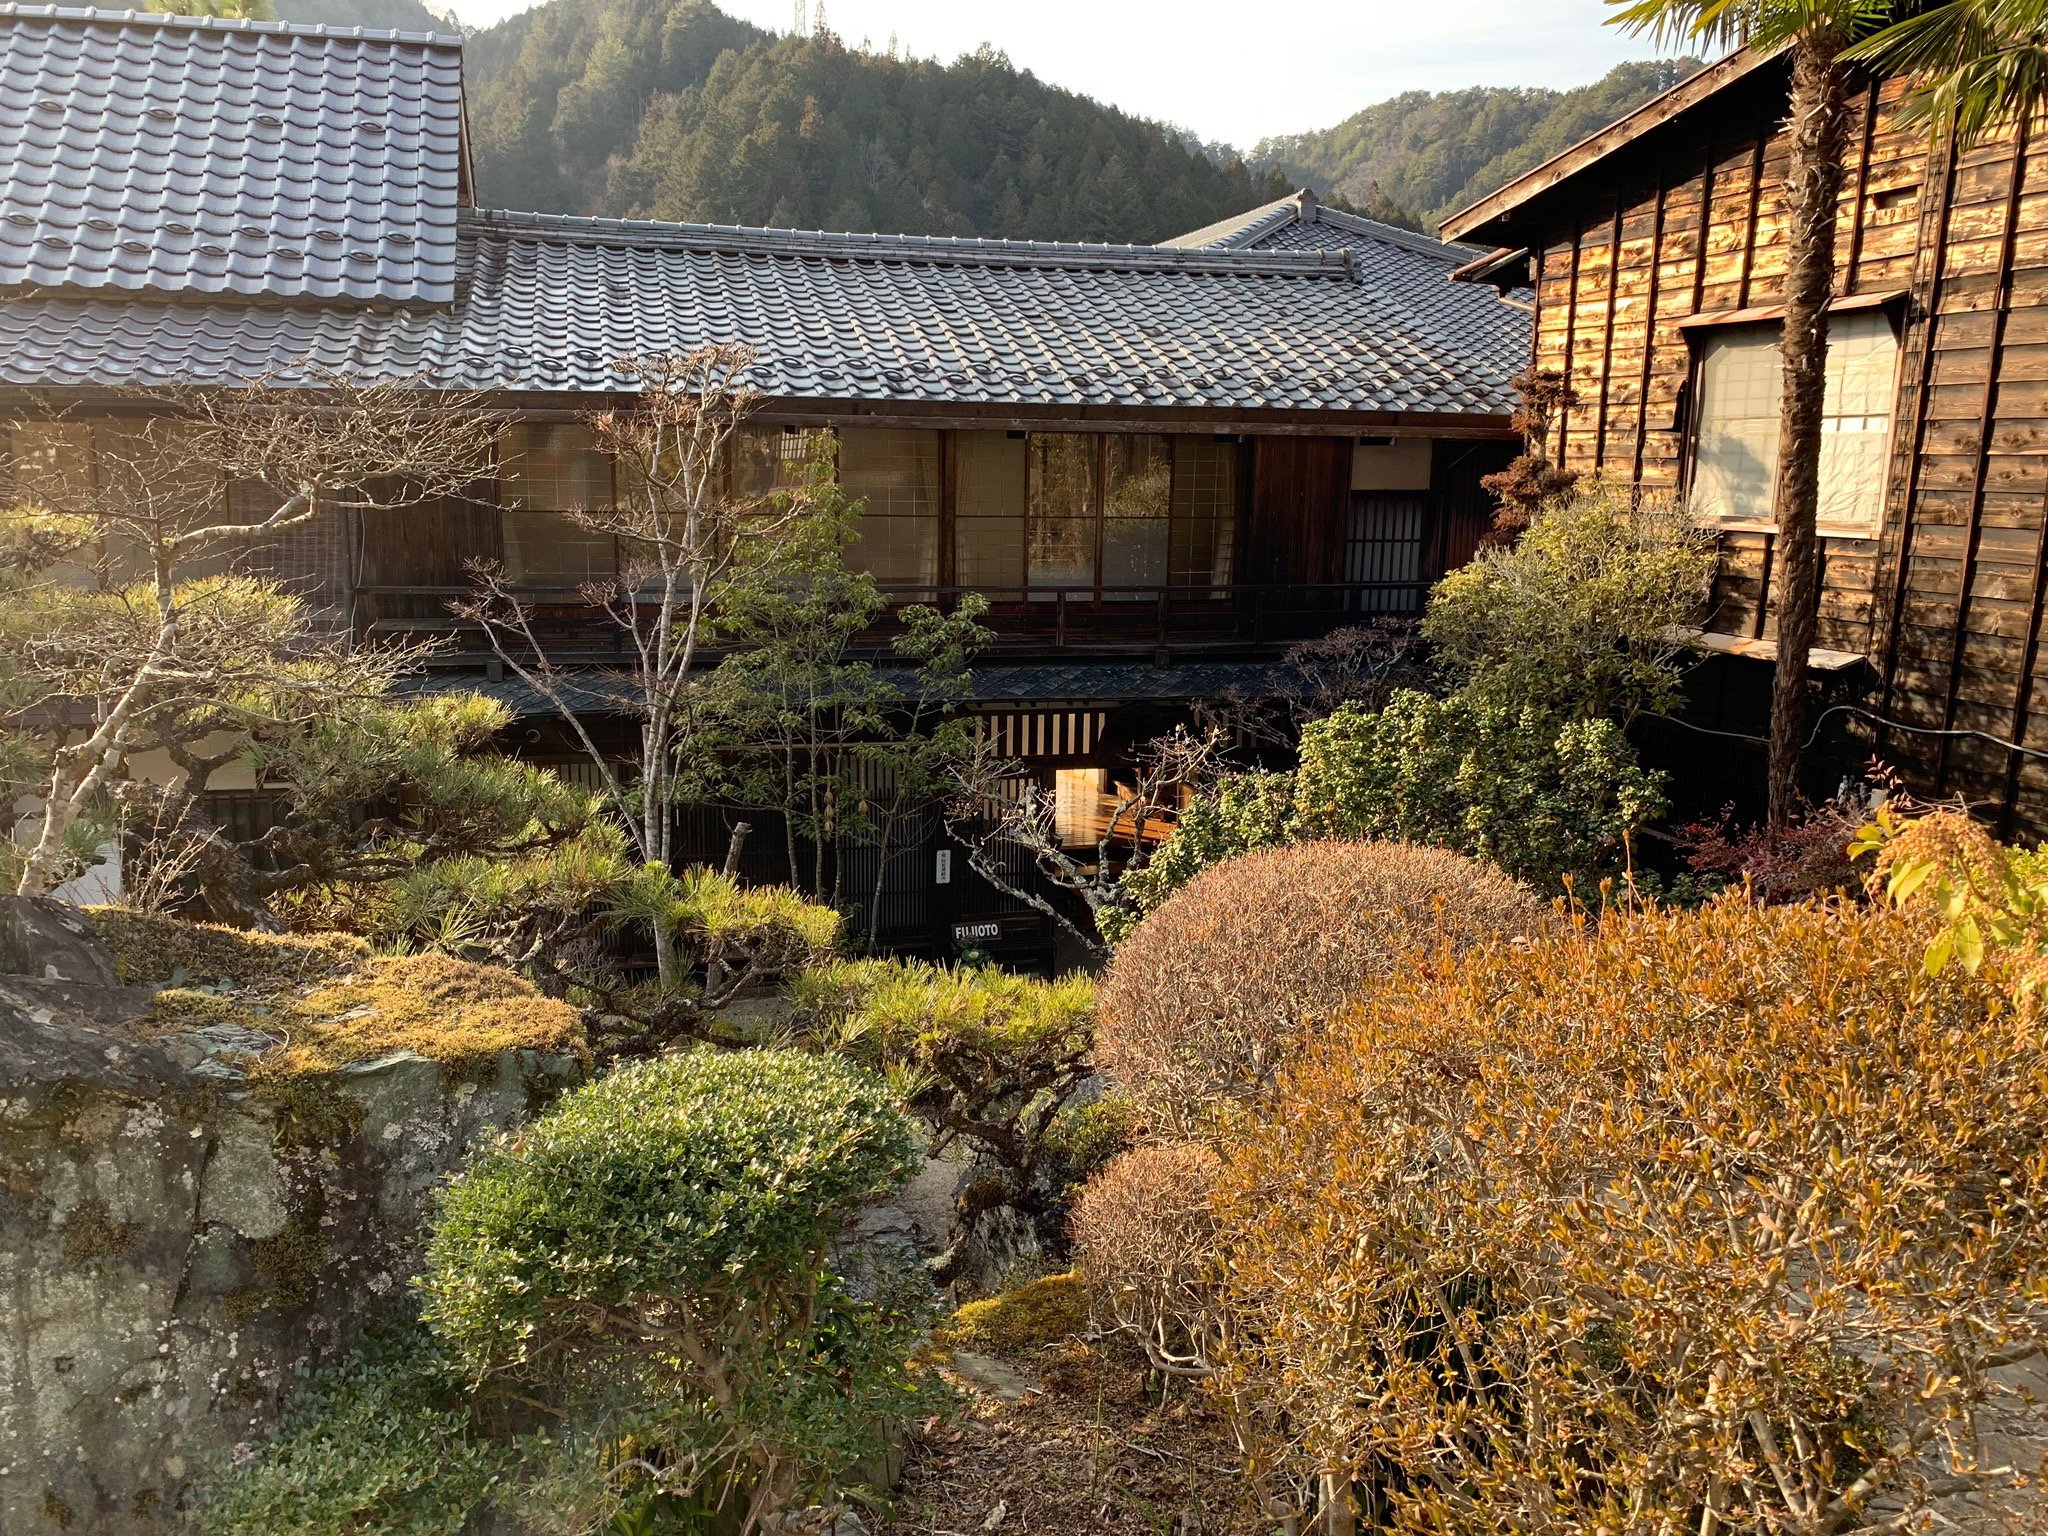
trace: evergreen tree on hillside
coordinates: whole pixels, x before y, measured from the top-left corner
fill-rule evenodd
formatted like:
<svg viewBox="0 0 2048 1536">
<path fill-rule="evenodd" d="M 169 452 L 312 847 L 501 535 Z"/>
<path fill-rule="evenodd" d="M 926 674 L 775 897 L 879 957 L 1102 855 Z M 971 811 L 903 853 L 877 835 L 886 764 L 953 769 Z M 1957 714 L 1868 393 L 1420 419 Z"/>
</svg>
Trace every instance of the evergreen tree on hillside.
<svg viewBox="0 0 2048 1536">
<path fill-rule="evenodd" d="M 824 29 L 774 38 L 697 0 L 558 0 L 471 39 L 468 69 L 483 202 L 634 217 L 920 233 L 1153 242 L 1249 208 L 1291 190 L 1278 172 L 1254 173 L 1235 157 L 1219 159 L 1181 134 L 1043 83 L 989 47 L 947 64 L 848 47 Z"/>
<path fill-rule="evenodd" d="M 1594 84 L 1568 91 L 1488 87 L 1433 93 L 1415 90 L 1371 106 L 1330 129 L 1262 141 L 1249 157 L 1256 166 L 1279 169 L 1291 183 L 1313 185 L 1355 206 L 1374 208 L 1376 218 L 1405 210 L 1411 220 L 1431 230 L 1446 215 L 1507 183 L 1699 69 L 1698 59 L 1623 63 Z"/>
</svg>

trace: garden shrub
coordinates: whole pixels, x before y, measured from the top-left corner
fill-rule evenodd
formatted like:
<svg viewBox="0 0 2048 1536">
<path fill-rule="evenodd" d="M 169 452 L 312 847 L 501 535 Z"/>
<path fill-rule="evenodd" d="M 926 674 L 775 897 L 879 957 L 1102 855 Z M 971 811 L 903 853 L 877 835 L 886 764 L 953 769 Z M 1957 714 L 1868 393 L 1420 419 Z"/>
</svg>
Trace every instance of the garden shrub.
<svg viewBox="0 0 2048 1536">
<path fill-rule="evenodd" d="M 1641 711 L 1668 709 L 1677 699 L 1678 660 L 1686 650 L 1680 627 L 1697 614 L 1706 598 L 1715 562 L 1713 542 L 1677 503 L 1624 486 L 1594 484 L 1541 510 L 1513 546 L 1482 549 L 1472 561 L 1446 575 L 1432 591 L 1422 629 L 1440 664 L 1472 703 L 1536 712 L 1556 720 L 1608 717 L 1625 722 Z"/>
<path fill-rule="evenodd" d="M 1145 1116 L 1180 1133 L 1202 1130 L 1224 1104 L 1263 1094 L 1304 1037 L 1366 985 L 1431 948 L 1533 934 L 1547 921 L 1547 907 L 1500 871 L 1460 854 L 1402 843 L 1311 842 L 1249 854 L 1209 869 L 1152 913 L 1119 948 L 1100 988 L 1097 1065 L 1122 1085 Z"/>
<path fill-rule="evenodd" d="M 915 1132 L 882 1081 L 841 1061 L 789 1051 L 695 1052 L 626 1066 L 564 1097 L 554 1110 L 476 1161 L 447 1191 L 428 1244 L 424 1316 L 466 1376 L 487 1394 L 587 1405 L 594 1395 L 627 1401 L 643 1458 L 670 1471 L 674 1494 L 711 1492 L 750 1521 L 826 1484 L 883 1447 L 891 1422 L 915 1409 L 920 1390 L 905 1366 L 918 1321 L 848 1297 L 827 1268 L 827 1246 L 856 1206 L 903 1183 L 918 1165 Z"/>
<path fill-rule="evenodd" d="M 2048 844 L 2029 849 L 2002 844 L 1964 812 L 1941 809 L 1917 816 L 1886 805 L 1861 829 L 1850 851 L 1855 858 L 1874 853 L 1870 879 L 1874 890 L 1895 907 L 1932 914 L 1938 925 L 1927 946 L 1926 965 L 1935 973 L 1955 962 L 1974 973 L 1995 952 L 2014 968 L 2019 996 L 2031 1006 L 2048 978 Z"/>
<path fill-rule="evenodd" d="M 1445 1533 L 1703 1529 L 1815 1533 L 1853 1528 L 1917 1529 L 1915 1512 L 1942 1492 L 2011 1485 L 1995 1456 L 1973 1463 L 1980 1424 L 2022 1433 L 2032 1410 L 2000 1363 L 2039 1354 L 2048 1245 L 2048 1041 L 2019 1014 L 2003 957 L 1929 976 L 1927 917 L 1843 903 L 1760 907 L 1738 893 L 1697 911 L 1620 911 L 1529 948 L 1425 957 L 1388 975 L 1282 1081 L 1275 1104 L 1228 1151 L 1215 1196 L 1228 1331 L 1219 1386 L 1266 1434 L 1258 1458 L 1299 1484 L 1345 1489 L 1388 1529 Z"/>
<path fill-rule="evenodd" d="M 429 1335 L 415 1328 L 371 1330 L 342 1364 L 311 1376 L 296 1393 L 281 1425 L 255 1457 L 228 1475 L 200 1509 L 201 1536 L 453 1536 L 471 1530 L 478 1510 L 516 1463 L 516 1446 L 483 1435 L 468 1411 L 459 1383 Z"/>
<path fill-rule="evenodd" d="M 1176 819 L 1171 837 L 1143 864 L 1129 871 L 1118 886 L 1122 902 L 1097 915 L 1105 939 L 1120 943 L 1140 919 L 1203 870 L 1229 857 L 1288 842 L 1294 792 L 1293 775 L 1276 773 L 1227 774 L 1195 794 Z"/>
<path fill-rule="evenodd" d="M 1568 880 L 1583 887 L 1620 863 L 1629 836 L 1663 808 L 1659 776 L 1642 769 L 1618 726 L 1606 719 L 1561 720 L 1535 708 L 1485 702 L 1461 694 L 1444 700 L 1402 690 L 1376 715 L 1346 707 L 1303 731 L 1292 828 L 1301 837 L 1401 840 L 1448 848 L 1488 860 L 1546 894 Z"/>
<path fill-rule="evenodd" d="M 1038 1180 L 1054 1125 L 1076 1091 L 1094 1071 L 1094 984 L 1076 973 L 1050 982 L 990 967 L 952 967 L 919 961 L 859 960 L 814 967 L 796 977 L 789 988 L 798 1027 L 807 1039 L 890 1076 L 908 1106 L 926 1122 L 932 1153 L 963 1140 L 999 1173 L 968 1191 L 960 1213 L 963 1226 L 999 1204 L 1041 1217 Z M 1049 1236 L 1063 1239 L 1056 1223 Z"/>
<path fill-rule="evenodd" d="M 1218 1316 L 1216 1246 L 1211 1194 L 1220 1164 L 1214 1147 L 1201 1142 L 1158 1142 L 1138 1146 L 1117 1157 L 1081 1192 L 1073 1218 L 1075 1249 L 1098 1309 L 1106 1321 L 1137 1336 L 1156 1368 L 1197 1374 L 1208 1368 Z"/>
</svg>

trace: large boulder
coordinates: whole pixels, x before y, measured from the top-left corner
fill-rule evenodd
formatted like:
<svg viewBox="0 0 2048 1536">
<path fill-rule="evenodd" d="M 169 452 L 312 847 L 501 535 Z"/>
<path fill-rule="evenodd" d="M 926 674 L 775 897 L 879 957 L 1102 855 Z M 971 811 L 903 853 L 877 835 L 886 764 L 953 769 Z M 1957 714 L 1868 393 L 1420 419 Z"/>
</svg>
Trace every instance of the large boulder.
<svg viewBox="0 0 2048 1536">
<path fill-rule="evenodd" d="M 463 975 L 455 965 L 375 971 L 356 945 L 272 940 L 110 914 L 97 918 L 59 903 L 0 899 L 0 1532 L 159 1533 L 189 1528 L 195 1487 L 270 1428 L 294 1375 L 338 1351 L 368 1310 L 403 1296 L 433 1193 L 480 1142 L 522 1119 L 583 1073 L 572 1012 L 497 971 Z M 419 1018 L 460 1020 L 444 1052 Z M 307 1007 L 330 994 L 351 1005 L 330 1024 Z M 405 990 L 417 973 L 441 989 L 423 999 Z M 379 1034 L 386 1013 L 405 1027 Z"/>
</svg>

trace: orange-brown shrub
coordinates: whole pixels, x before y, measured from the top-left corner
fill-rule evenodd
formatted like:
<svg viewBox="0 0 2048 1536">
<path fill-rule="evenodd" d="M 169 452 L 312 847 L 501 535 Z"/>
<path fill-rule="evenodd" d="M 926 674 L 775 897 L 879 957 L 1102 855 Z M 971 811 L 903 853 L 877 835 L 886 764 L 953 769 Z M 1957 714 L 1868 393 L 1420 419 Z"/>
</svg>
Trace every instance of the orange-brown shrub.
<svg viewBox="0 0 2048 1536">
<path fill-rule="evenodd" d="M 1929 976 L 1926 917 L 1842 903 L 1762 907 L 1737 894 L 1696 912 L 1618 913 L 1522 951 L 1434 957 L 1387 976 L 1282 1079 L 1273 1108 L 1230 1147 L 1214 1194 L 1228 1324 L 1220 1384 L 1264 1425 L 1263 1466 L 1297 1485 L 1347 1488 L 1391 1530 L 1440 1533 L 1596 1531 L 1919 1529 L 1913 1513 L 1947 1495 L 2013 1484 L 2016 1474 L 1977 1436 L 2020 1429 L 2030 1412 L 2002 1367 L 2042 1351 L 2048 1283 L 2048 1041 L 2015 1002 L 2004 957 Z"/>
<path fill-rule="evenodd" d="M 1221 1163 L 1215 1150 L 1205 1142 L 1144 1144 L 1118 1155 L 1083 1189 L 1070 1218 L 1076 1251 L 1100 1319 L 1139 1338 L 1156 1367 L 1173 1372 L 1201 1373 L 1213 1351 L 1217 1296 L 1212 1188 Z"/>
<path fill-rule="evenodd" d="M 1099 991 L 1097 1061 L 1156 1123 L 1186 1133 L 1206 1125 L 1218 1105 L 1263 1093 L 1304 1036 L 1369 983 L 1409 963 L 1417 952 L 1539 932 L 1550 909 L 1489 864 L 1444 850 L 1403 843 L 1306 842 L 1248 854 L 1207 869 L 1148 916 L 1119 947 Z"/>
</svg>

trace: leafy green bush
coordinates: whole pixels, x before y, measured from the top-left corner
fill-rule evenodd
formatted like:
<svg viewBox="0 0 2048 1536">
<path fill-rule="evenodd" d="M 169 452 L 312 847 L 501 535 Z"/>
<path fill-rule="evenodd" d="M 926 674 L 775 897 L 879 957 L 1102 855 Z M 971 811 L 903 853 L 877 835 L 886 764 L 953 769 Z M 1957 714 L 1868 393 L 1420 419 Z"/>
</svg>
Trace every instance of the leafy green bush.
<svg viewBox="0 0 2048 1536">
<path fill-rule="evenodd" d="M 841 1061 L 786 1051 L 697 1052 L 626 1066 L 565 1097 L 554 1111 L 477 1160 L 447 1191 L 428 1245 L 424 1316 L 467 1378 L 487 1393 L 627 1416 L 644 1458 L 664 1471 L 663 1493 L 715 1493 L 718 1504 L 745 1507 L 751 1520 L 827 1483 L 883 1446 L 890 1422 L 916 1408 L 920 1393 L 906 1366 L 916 1320 L 849 1298 L 827 1269 L 826 1248 L 857 1205 L 904 1182 L 917 1165 L 915 1131 L 882 1081 Z"/>
<path fill-rule="evenodd" d="M 1165 847 L 1122 880 L 1123 905 L 1110 910 L 1111 938 L 1120 943 L 1152 912 L 1202 871 L 1239 854 L 1302 840 L 1402 841 L 1440 847 L 1483 858 L 1542 892 L 1555 891 L 1568 879 L 1583 892 L 1620 864 L 1629 837 L 1662 810 L 1661 775 L 1642 769 L 1619 727 L 1604 719 L 1570 719 L 1488 703 L 1468 691 L 1442 699 L 1402 689 L 1377 713 L 1349 705 L 1303 729 L 1297 773 L 1228 775 L 1194 796 Z"/>
<path fill-rule="evenodd" d="M 1644 709 L 1665 709 L 1674 701 L 1683 642 L 1676 631 L 1702 606 L 1714 565 L 1713 545 L 1674 502 L 1621 487 L 1595 484 L 1541 511 L 1513 547 L 1482 550 L 1472 562 L 1446 575 L 1433 590 L 1422 630 L 1441 664 L 1473 702 L 1567 718 L 1609 717 L 1625 721 Z"/>
<path fill-rule="evenodd" d="M 1119 887 L 1124 902 L 1097 915 L 1105 939 L 1119 943 L 1143 917 L 1202 870 L 1233 856 L 1286 842 L 1293 809 L 1293 775 L 1276 773 L 1228 774 L 1195 795 L 1176 820 L 1172 837 L 1144 864 L 1130 871 Z"/>
<path fill-rule="evenodd" d="M 1663 807 L 1659 776 L 1641 768 L 1619 727 L 1604 718 L 1561 721 L 1534 708 L 1517 709 L 1461 695 L 1440 699 L 1401 690 L 1378 715 L 1346 708 L 1304 730 L 1292 825 L 1294 836 L 1407 841 L 1445 847 L 1484 858 L 1543 892 L 1568 879 L 1583 885 L 1616 866 L 1631 834 Z"/>
<path fill-rule="evenodd" d="M 371 1332 L 343 1364 L 311 1377 L 295 1396 L 286 1419 L 253 1461 L 236 1471 L 203 1506 L 198 1524 L 207 1536 L 458 1536 L 517 1458 L 515 1446 L 483 1436 L 472 1419 L 446 1358 L 422 1329 Z"/>
</svg>

